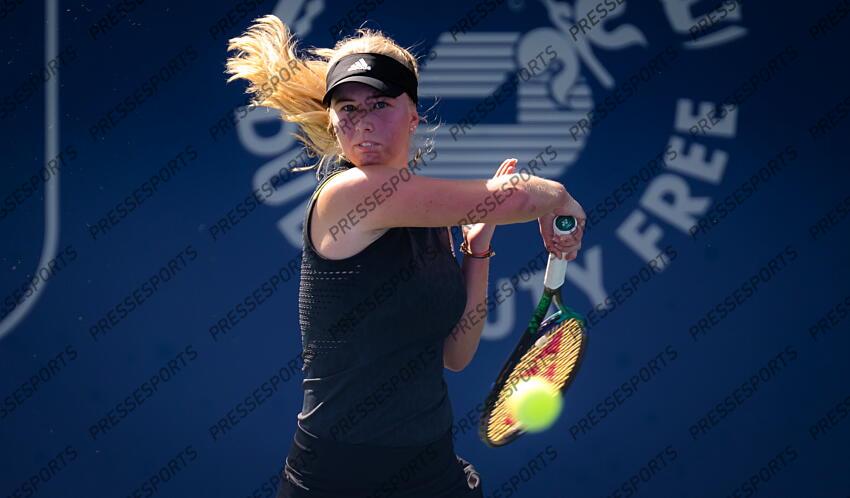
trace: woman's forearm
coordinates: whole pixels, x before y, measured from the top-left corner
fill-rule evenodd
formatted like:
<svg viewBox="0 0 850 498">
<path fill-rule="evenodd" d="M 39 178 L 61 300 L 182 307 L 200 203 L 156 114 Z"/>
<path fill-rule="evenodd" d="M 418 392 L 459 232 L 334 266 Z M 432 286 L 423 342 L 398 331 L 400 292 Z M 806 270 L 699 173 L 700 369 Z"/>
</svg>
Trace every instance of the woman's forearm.
<svg viewBox="0 0 850 498">
<path fill-rule="evenodd" d="M 538 177 L 532 176 L 529 180 L 520 183 L 526 195 L 526 201 L 524 211 L 529 220 L 537 218 L 564 204 L 570 196 L 564 185 L 558 182 Z"/>
<path fill-rule="evenodd" d="M 466 306 L 463 315 L 449 336 L 444 340 L 444 367 L 456 372 L 463 370 L 471 361 L 478 347 L 480 339 L 487 317 L 487 307 L 486 298 L 488 291 L 489 265 L 490 258 L 484 259 L 464 256 L 462 266 L 467 294 Z M 490 237 L 480 237 L 469 241 L 471 251 L 475 253 L 481 253 L 486 251 L 490 245 Z"/>
</svg>

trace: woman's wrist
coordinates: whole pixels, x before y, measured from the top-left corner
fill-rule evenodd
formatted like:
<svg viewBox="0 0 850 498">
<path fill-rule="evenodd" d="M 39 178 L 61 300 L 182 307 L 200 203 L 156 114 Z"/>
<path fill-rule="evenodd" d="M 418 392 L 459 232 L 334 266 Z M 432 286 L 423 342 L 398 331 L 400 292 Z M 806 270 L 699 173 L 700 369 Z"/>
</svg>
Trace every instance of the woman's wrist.
<svg viewBox="0 0 850 498">
<path fill-rule="evenodd" d="M 472 253 L 478 254 L 487 252 L 490 248 L 491 244 L 491 237 L 473 237 L 467 239 L 467 246 Z"/>
<path fill-rule="evenodd" d="M 485 255 L 493 248 L 490 244 L 490 240 L 484 240 L 480 238 L 476 240 L 474 239 L 467 239 L 464 244 L 467 250 L 468 251 L 475 255 Z"/>
</svg>

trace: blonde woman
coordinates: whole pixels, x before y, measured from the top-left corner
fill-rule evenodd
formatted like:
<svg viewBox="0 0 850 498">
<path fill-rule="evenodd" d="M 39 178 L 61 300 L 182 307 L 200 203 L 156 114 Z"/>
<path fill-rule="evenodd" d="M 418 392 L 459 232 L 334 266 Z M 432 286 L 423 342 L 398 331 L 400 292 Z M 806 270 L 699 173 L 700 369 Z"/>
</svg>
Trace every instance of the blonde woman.
<svg viewBox="0 0 850 498">
<path fill-rule="evenodd" d="M 451 432 L 453 414 L 442 370 L 462 371 L 473 358 L 487 316 L 480 313 L 487 294 L 489 259 L 494 253 L 491 241 L 496 225 L 538 220 L 546 249 L 562 258 L 574 259 L 581 244 L 581 230 L 571 238 L 552 238 L 552 219 L 566 213 L 584 222 L 585 212 L 560 183 L 517 172 L 515 158 L 504 161 L 491 179 L 445 180 L 418 174 L 426 165 L 421 147 L 409 161 L 409 145 L 420 119 L 417 109 L 418 64 L 414 56 L 381 32 L 360 28 L 354 36 L 340 40 L 333 49 L 309 48 L 312 57 L 298 56 L 293 34 L 275 15 L 258 18 L 242 36 L 230 40 L 229 49 L 236 52 L 227 61 L 228 80 L 247 79 L 254 104 L 278 109 L 284 119 L 301 126 L 297 137 L 318 161 L 316 187 L 305 212 L 301 274 L 298 304 L 303 356 L 303 407 L 297 417 L 294 438 L 283 471 L 277 497 L 428 497 L 484 497 L 481 479 L 471 464 L 455 454 Z M 456 263 L 450 227 L 464 224 L 463 265 Z M 466 406 L 478 396 L 471 394 Z"/>
</svg>

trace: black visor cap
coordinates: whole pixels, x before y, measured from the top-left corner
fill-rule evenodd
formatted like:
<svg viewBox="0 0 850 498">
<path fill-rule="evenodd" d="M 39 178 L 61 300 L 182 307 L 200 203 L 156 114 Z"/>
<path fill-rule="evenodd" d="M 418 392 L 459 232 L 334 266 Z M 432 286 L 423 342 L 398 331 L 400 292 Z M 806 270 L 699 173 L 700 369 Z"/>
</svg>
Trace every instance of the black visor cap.
<svg viewBox="0 0 850 498">
<path fill-rule="evenodd" d="M 382 54 L 366 53 L 359 53 L 346 55 L 330 67 L 327 76 L 326 92 L 323 99 L 324 107 L 330 107 L 333 91 L 342 84 L 348 82 L 357 82 L 369 85 L 390 97 L 396 97 L 406 92 L 414 102 L 418 102 L 417 91 L 417 81 L 414 73 L 404 65 L 393 58 Z"/>
</svg>

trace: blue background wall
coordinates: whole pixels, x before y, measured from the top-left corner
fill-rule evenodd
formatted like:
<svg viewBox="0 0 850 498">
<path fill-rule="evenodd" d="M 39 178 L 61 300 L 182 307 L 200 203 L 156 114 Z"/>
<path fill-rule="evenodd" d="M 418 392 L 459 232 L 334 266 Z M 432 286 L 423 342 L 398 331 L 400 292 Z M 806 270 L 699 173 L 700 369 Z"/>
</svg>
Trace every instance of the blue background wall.
<svg viewBox="0 0 850 498">
<path fill-rule="evenodd" d="M 526 163 L 542 151 L 543 128 L 560 152 L 548 176 L 564 183 L 592 217 L 581 254 L 569 268 L 566 301 L 594 317 L 585 364 L 567 395 L 564 414 L 552 429 L 497 450 L 486 447 L 465 419 L 477 420 L 477 408 L 513 346 L 539 294 L 543 273 L 529 274 L 525 265 L 543 249 L 535 222 L 497 228 L 489 289 L 512 288 L 511 295 L 490 315 L 476 358 L 463 373 L 445 372 L 453 402 L 457 453 L 477 466 L 488 497 L 708 496 L 847 496 L 849 492 L 848 279 L 848 75 L 845 56 L 850 33 L 847 1 L 725 3 L 704 32 L 688 31 L 716 2 L 630 2 L 613 12 L 600 1 L 606 20 L 585 33 L 559 33 L 542 2 L 469 2 L 391 3 L 295 2 L 139 2 L 3 2 L 0 93 L 2 156 L 0 238 L 0 369 L 0 492 L 10 496 L 271 496 L 301 408 L 300 370 L 291 366 L 301 348 L 296 308 L 303 205 L 316 182 L 312 172 L 292 176 L 258 206 L 236 207 L 301 150 L 266 109 L 242 113 L 244 82 L 225 84 L 226 43 L 261 15 L 274 12 L 296 29 L 304 45 L 330 46 L 336 26 L 345 35 L 365 19 L 420 55 L 437 54 L 424 71 L 422 111 L 439 100 L 428 116 L 443 123 L 435 142 L 443 160 L 428 175 L 489 178 L 505 157 Z M 452 137 L 449 132 L 484 96 L 444 82 L 498 52 L 519 68 L 525 45 L 551 40 L 559 54 L 550 86 L 525 87 L 480 119 L 479 137 Z M 721 166 L 712 177 L 684 171 L 674 159 L 625 190 L 616 190 L 655 157 L 694 155 L 700 147 Z M 723 120 L 690 134 L 688 117 L 725 102 L 738 104 Z M 696 198 L 691 218 L 675 220 L 656 207 L 673 199 L 665 187 Z M 583 40 L 612 79 L 606 82 L 572 51 Z M 593 104 L 607 113 L 590 130 L 573 128 Z M 638 250 L 631 224 L 657 238 L 655 253 Z M 649 271 L 648 262 L 663 248 L 676 255 L 660 274 Z M 256 290 L 263 302 L 243 318 L 235 308 Z M 264 402 L 237 414 L 237 405 L 258 389 Z M 227 334 L 210 332 L 229 313 L 238 321 Z M 231 411 L 236 422 L 227 433 L 212 429 Z M 230 210 L 235 224 L 225 233 L 212 231 Z M 136 190 L 141 200 L 132 210 L 116 207 Z M 553 82 L 572 68 L 579 71 L 573 85 Z M 51 88 L 58 90 L 58 117 L 48 113 Z M 753 192 L 748 179 L 772 166 Z M 513 130 L 502 141 L 486 134 L 494 129 Z M 154 192 L 149 180 L 171 162 Z M 538 146 L 516 146 L 520 136 L 533 136 Z M 501 42 L 476 53 L 486 36 Z M 581 13 L 597 3 L 570 2 Z M 135 102 L 127 114 L 116 107 L 127 99 Z M 134 309 L 115 307 L 136 298 Z M 700 218 L 704 231 L 690 233 Z M 134 393 L 141 403 L 127 410 Z"/>
</svg>

